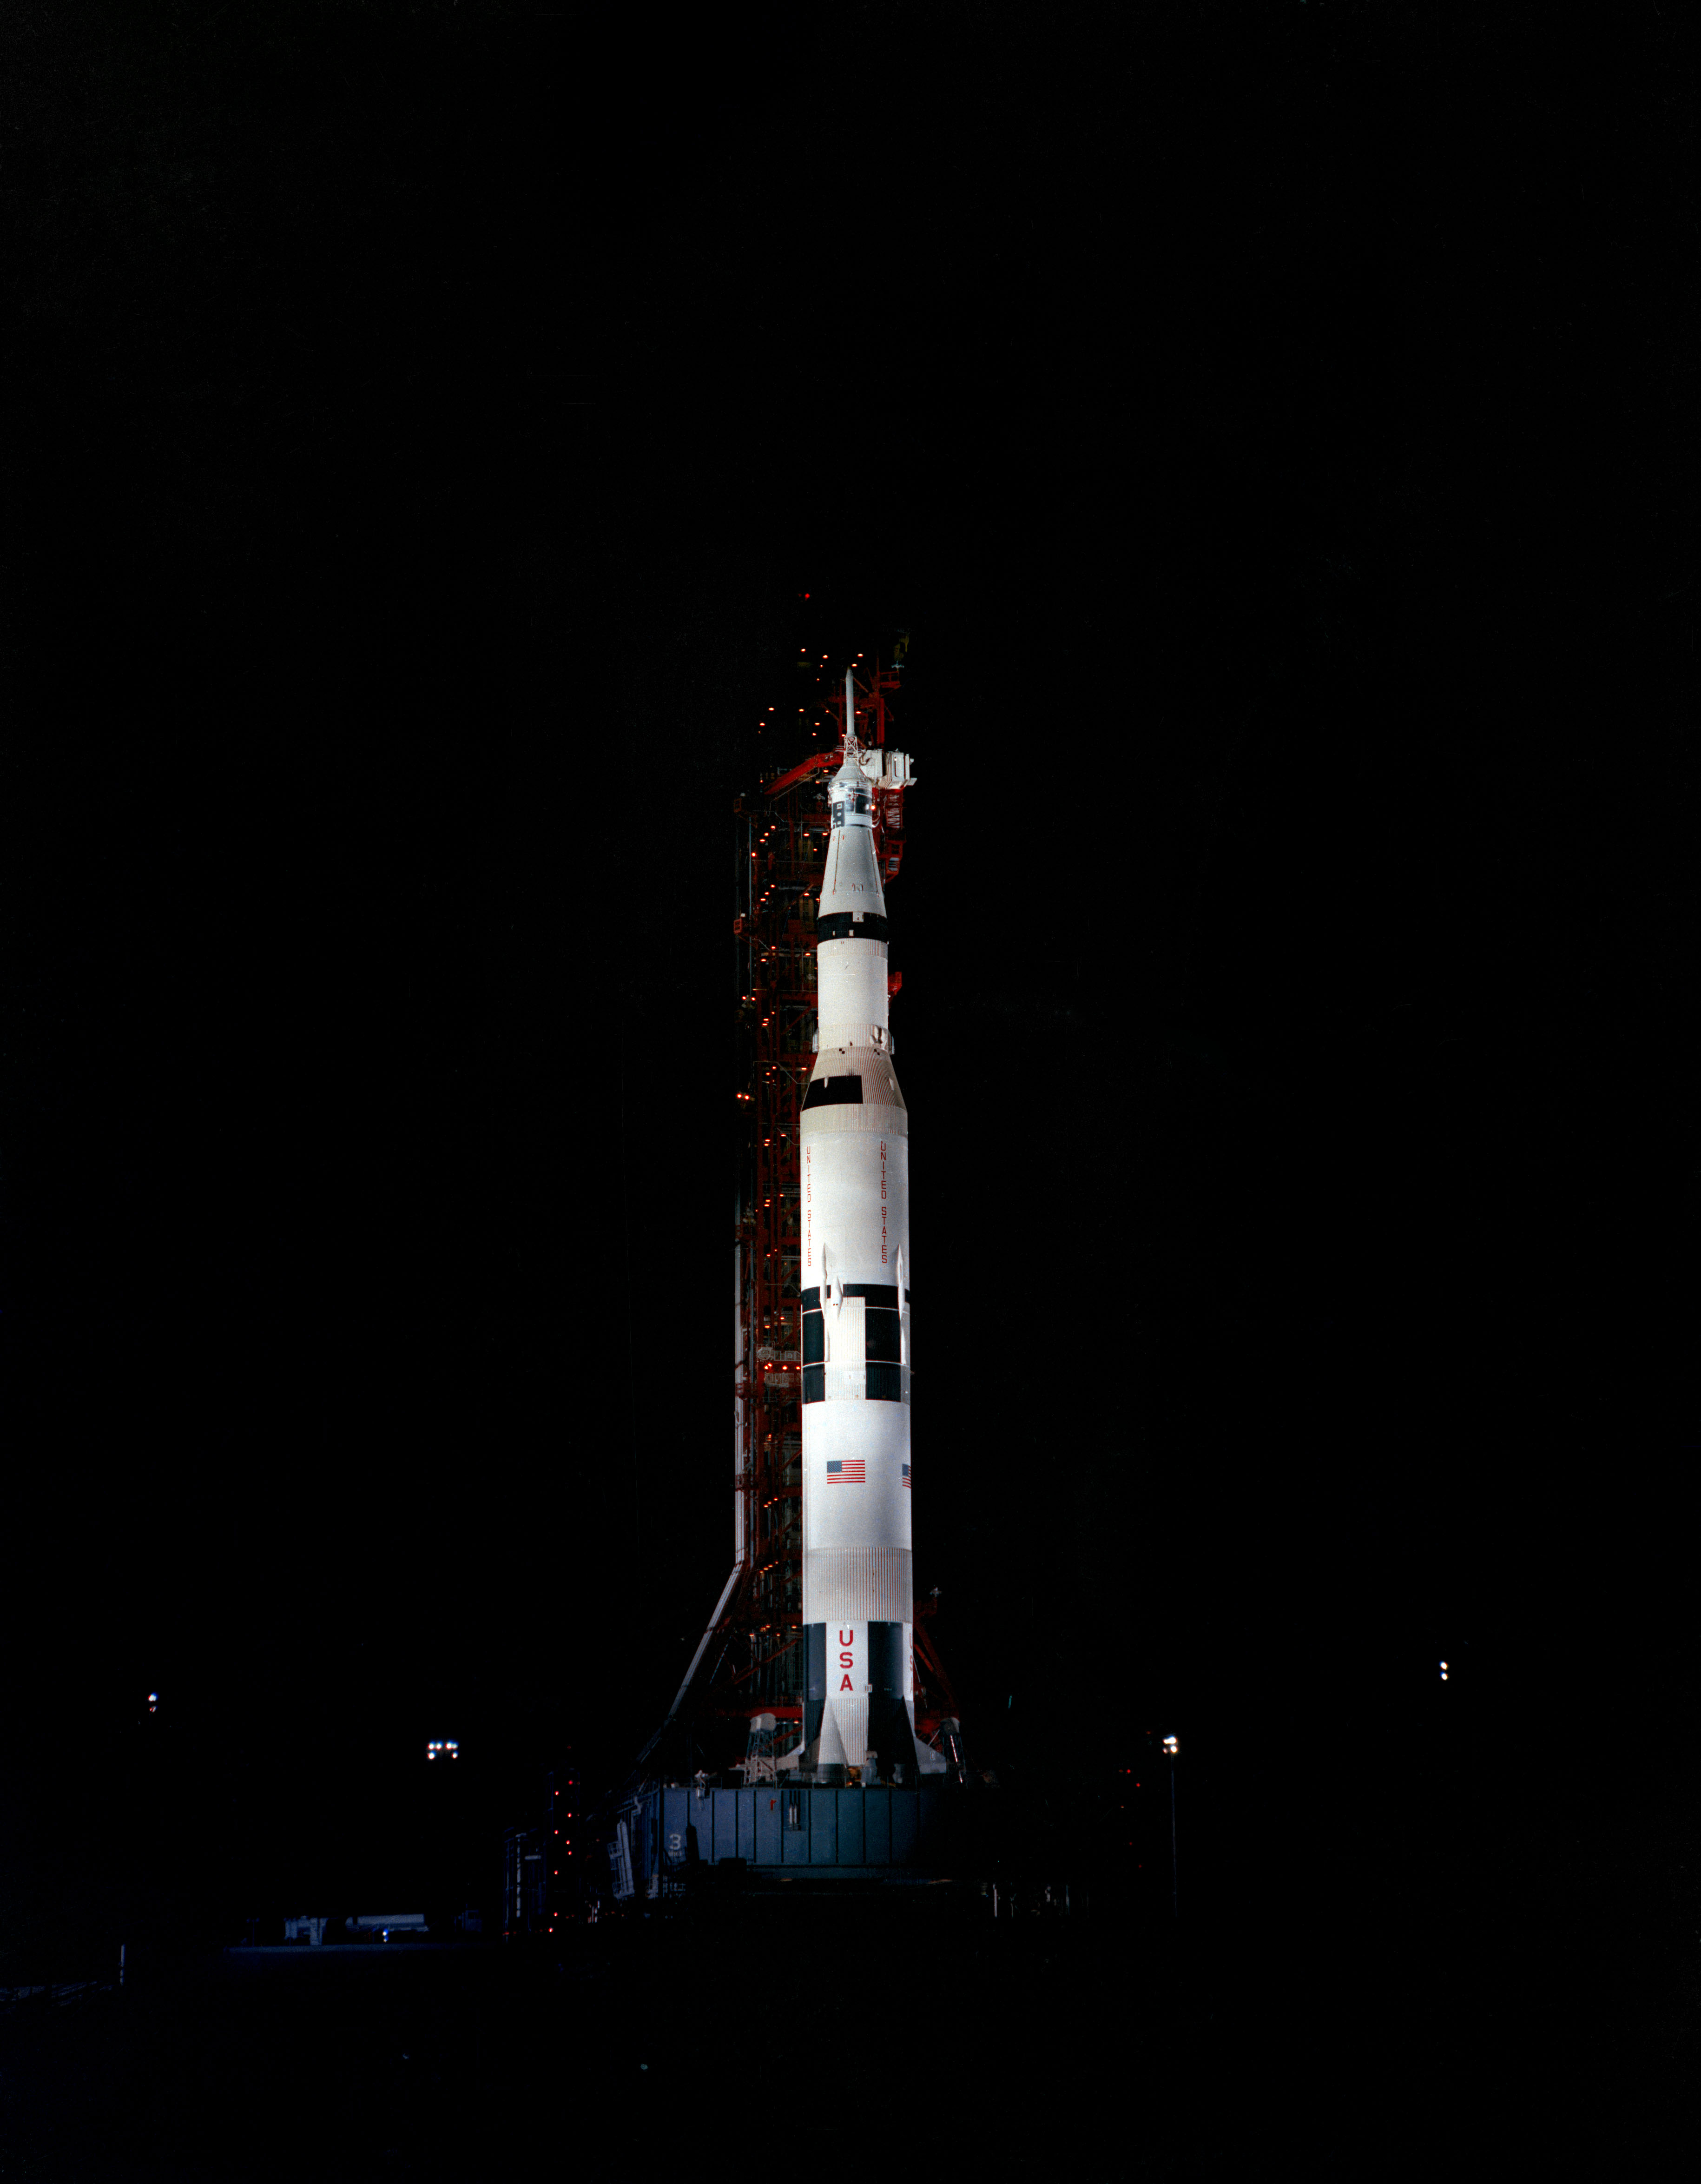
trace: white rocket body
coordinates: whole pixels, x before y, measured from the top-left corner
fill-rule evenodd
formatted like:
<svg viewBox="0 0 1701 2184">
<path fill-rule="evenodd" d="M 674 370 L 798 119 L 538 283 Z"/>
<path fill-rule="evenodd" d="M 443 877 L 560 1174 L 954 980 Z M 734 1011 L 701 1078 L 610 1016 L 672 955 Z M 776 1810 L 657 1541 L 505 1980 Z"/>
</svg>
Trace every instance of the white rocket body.
<svg viewBox="0 0 1701 2184">
<path fill-rule="evenodd" d="M 859 762 L 847 677 L 847 756 L 830 785 L 831 825 L 818 915 L 818 1054 L 800 1115 L 803 1407 L 802 1615 L 808 1652 L 807 1701 L 798 1763 L 833 1773 L 849 1765 L 887 1780 L 942 1769 L 946 1763 L 915 1741 L 910 1454 L 910 1253 L 907 1115 L 893 1066 L 888 1010 L 887 922 L 872 828 L 872 789 Z"/>
</svg>

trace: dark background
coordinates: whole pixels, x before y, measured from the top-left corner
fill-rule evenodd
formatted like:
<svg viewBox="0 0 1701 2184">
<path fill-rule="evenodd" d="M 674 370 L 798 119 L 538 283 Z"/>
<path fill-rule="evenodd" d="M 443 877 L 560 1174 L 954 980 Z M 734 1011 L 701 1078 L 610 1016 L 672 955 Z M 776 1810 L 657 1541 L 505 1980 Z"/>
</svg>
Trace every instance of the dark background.
<svg viewBox="0 0 1701 2184">
<path fill-rule="evenodd" d="M 1579 28 L 1522 9 L 850 8 L 620 34 L 588 13 L 397 4 L 18 8 L 6 27 L 5 1164 L 7 1853 L 46 1919 L 230 1916 L 434 1886 L 423 1745 L 457 1736 L 474 1831 L 531 1818 L 546 1766 L 617 1774 L 662 1713 L 729 1568 L 730 804 L 792 748 L 754 727 L 797 704 L 797 655 L 909 652 L 897 736 L 917 766 L 893 914 L 898 1058 L 916 1137 L 918 1563 L 976 1757 L 1033 1780 L 1182 1733 L 1204 1892 L 1292 1914 L 1516 1900 L 1536 1926 L 1672 1951 L 1696 1907 L 1669 1847 L 1695 1797 L 1694 1633 L 1682 1519 L 1693 1455 L 1695 42 L 1653 0 Z"/>
</svg>

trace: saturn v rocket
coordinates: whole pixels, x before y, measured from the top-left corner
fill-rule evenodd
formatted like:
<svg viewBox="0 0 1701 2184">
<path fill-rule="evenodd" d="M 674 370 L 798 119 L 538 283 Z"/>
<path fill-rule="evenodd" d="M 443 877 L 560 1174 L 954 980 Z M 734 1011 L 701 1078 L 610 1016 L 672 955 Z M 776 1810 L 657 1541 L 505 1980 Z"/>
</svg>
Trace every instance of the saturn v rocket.
<svg viewBox="0 0 1701 2184">
<path fill-rule="evenodd" d="M 831 1781 L 853 1766 L 864 1780 L 910 1780 L 945 1769 L 945 1761 L 915 1737 L 910 1423 L 910 1247 L 907 1112 L 895 1071 L 890 1030 L 887 916 L 873 833 L 872 792 L 856 740 L 851 678 L 847 675 L 845 758 L 829 785 L 831 825 L 818 915 L 818 1051 L 800 1115 L 803 1621 L 808 1661 L 802 1742 L 790 1763 Z"/>
</svg>

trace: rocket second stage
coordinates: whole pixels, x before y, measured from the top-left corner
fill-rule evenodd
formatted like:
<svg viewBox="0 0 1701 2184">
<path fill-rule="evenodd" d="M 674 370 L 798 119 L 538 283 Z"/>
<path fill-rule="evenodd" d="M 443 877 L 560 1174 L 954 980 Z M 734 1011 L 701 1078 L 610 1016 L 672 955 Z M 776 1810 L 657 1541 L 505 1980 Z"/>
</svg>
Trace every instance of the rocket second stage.
<svg viewBox="0 0 1701 2184">
<path fill-rule="evenodd" d="M 803 1740 L 795 1761 L 836 1780 L 848 1765 L 889 1781 L 944 1769 L 945 1761 L 915 1741 L 910 1454 L 910 1265 L 907 1114 L 893 1067 L 888 1012 L 887 918 L 873 833 L 873 794 L 855 739 L 851 678 L 847 675 L 845 760 L 830 783 L 831 828 L 818 917 L 819 1049 L 800 1118 L 803 1409 L 803 1619 L 808 1656 Z"/>
</svg>

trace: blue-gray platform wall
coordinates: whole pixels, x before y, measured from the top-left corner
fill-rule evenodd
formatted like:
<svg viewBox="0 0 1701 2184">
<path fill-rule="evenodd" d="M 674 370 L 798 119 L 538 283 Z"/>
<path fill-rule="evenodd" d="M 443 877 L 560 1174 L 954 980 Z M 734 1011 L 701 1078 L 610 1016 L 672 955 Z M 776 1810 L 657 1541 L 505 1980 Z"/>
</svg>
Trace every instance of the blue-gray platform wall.
<svg viewBox="0 0 1701 2184">
<path fill-rule="evenodd" d="M 640 1889 L 647 1879 L 681 1880 L 692 1862 L 710 1867 L 736 1858 L 752 1869 L 779 1873 L 829 1870 L 848 1876 L 879 1877 L 942 1865 L 947 1857 L 947 1785 L 837 1788 L 768 1783 L 748 1788 L 657 1787 L 645 1792 L 628 1811 Z"/>
</svg>

